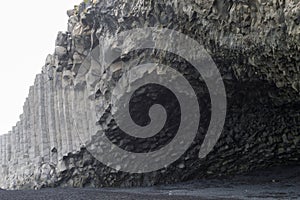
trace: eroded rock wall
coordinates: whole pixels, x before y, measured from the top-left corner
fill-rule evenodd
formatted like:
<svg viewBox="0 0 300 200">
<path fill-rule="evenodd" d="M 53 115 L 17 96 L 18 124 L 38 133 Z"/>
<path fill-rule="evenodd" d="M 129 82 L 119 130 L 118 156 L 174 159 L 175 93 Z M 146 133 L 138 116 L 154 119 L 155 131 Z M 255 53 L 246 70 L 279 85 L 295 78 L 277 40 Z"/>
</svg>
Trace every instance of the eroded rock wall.
<svg viewBox="0 0 300 200">
<path fill-rule="evenodd" d="M 0 159 L 1 164 L 0 187 L 9 189 L 50 187 L 57 186 L 73 186 L 77 187 L 90 186 L 98 187 L 105 186 L 131 186 L 178 182 L 197 178 L 227 175 L 246 172 L 258 168 L 264 168 L 274 165 L 299 164 L 300 146 L 300 94 L 300 48 L 300 2 L 296 0 L 281 0 L 267 1 L 259 0 L 239 1 L 228 0 L 186 1 L 124 0 L 118 1 L 105 0 L 83 3 L 68 12 L 69 18 L 68 31 L 58 33 L 55 52 L 47 58 L 41 74 L 37 75 L 34 86 L 30 88 L 29 95 L 24 104 L 24 111 L 19 121 L 10 133 L 0 136 Z M 186 73 L 186 78 L 195 85 L 197 94 L 203 98 L 200 106 L 205 109 L 202 113 L 204 121 L 192 146 L 179 160 L 167 168 L 147 174 L 131 174 L 116 171 L 97 161 L 85 148 L 97 143 L 97 134 L 107 134 L 114 140 L 115 129 L 110 111 L 110 98 L 106 95 L 111 92 L 110 84 L 114 78 L 120 76 L 120 68 L 131 59 L 142 62 L 148 54 L 155 55 L 154 61 L 173 66 L 176 70 Z M 199 159 L 197 154 L 206 129 L 210 113 L 206 106 L 210 102 L 203 81 L 189 70 L 189 65 L 184 61 L 165 52 L 142 51 L 131 54 L 117 62 L 111 68 L 98 72 L 96 80 L 97 84 L 89 85 L 93 72 L 91 68 L 84 76 L 78 77 L 78 70 L 89 52 L 100 43 L 98 37 L 110 37 L 121 31 L 144 27 L 162 27 L 180 31 L 203 44 L 216 63 L 223 77 L 227 92 L 228 108 L 224 129 L 222 135 L 214 149 L 205 159 Z M 100 107 L 96 110 L 95 103 Z M 142 101 L 142 95 L 137 102 Z M 87 143 L 92 138 L 93 142 Z"/>
</svg>

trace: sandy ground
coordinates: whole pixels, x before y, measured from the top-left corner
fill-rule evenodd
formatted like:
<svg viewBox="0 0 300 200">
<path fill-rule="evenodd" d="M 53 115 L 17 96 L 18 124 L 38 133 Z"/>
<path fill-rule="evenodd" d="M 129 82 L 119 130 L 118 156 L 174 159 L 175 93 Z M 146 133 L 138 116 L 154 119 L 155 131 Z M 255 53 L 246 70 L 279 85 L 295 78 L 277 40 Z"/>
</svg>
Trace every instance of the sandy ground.
<svg viewBox="0 0 300 200">
<path fill-rule="evenodd" d="M 253 172 L 247 175 L 231 177 L 230 178 L 222 179 L 202 180 L 177 184 L 166 186 L 160 186 L 140 188 L 107 188 L 103 189 L 85 188 L 80 189 L 72 188 L 43 189 L 38 191 L 25 190 L 21 191 L 0 191 L 0 200 L 70 200 L 138 200 L 142 199 L 147 200 L 177 200 L 212 199 L 300 199 L 300 166 L 295 166 L 291 167 L 278 167 L 268 170 Z"/>
</svg>

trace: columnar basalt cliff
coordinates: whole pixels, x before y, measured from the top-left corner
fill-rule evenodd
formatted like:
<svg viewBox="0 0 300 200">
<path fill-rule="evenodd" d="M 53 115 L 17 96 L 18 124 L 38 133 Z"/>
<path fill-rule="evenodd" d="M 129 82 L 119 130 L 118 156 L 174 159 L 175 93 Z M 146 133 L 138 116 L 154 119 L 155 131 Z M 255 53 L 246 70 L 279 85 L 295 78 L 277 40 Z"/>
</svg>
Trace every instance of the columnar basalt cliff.
<svg viewBox="0 0 300 200">
<path fill-rule="evenodd" d="M 176 182 L 206 177 L 213 177 L 241 173 L 260 168 L 265 168 L 274 165 L 299 164 L 300 148 L 300 0 L 188 0 L 184 1 L 154 0 L 96 0 L 83 3 L 68 11 L 69 19 L 67 32 L 60 32 L 57 37 L 54 54 L 48 56 L 41 74 L 37 75 L 34 85 L 30 89 L 20 119 L 8 134 L 0 135 L 0 188 L 10 189 L 67 186 L 81 187 L 88 186 L 100 187 L 107 186 L 134 186 Z M 194 142 L 188 150 L 178 161 L 161 170 L 144 174 L 131 174 L 115 170 L 106 166 L 93 157 L 87 149 L 97 149 L 97 134 L 105 134 L 118 145 L 122 145 L 117 132 L 110 109 L 112 83 L 120 78 L 124 66 L 128 63 L 143 63 L 150 55 L 154 61 L 170 66 L 182 73 L 193 84 L 197 94 L 202 99 L 199 103 L 201 110 L 201 124 Z M 100 36 L 109 38 L 122 31 L 146 27 L 162 27 L 176 30 L 185 34 L 202 44 L 211 55 L 222 75 L 226 87 L 228 106 L 224 130 L 212 152 L 203 159 L 198 159 L 198 152 L 210 118 L 209 98 L 205 84 L 186 61 L 167 52 L 147 50 L 129 53 L 115 62 L 111 67 L 104 69 L 87 68 L 83 74 L 80 70 L 84 60 L 92 50 L 101 43 Z M 127 145 L 136 147 L 135 151 L 140 152 L 152 146 L 152 142 L 129 141 Z M 144 94 L 136 95 L 135 110 L 139 115 L 139 103 L 143 102 Z M 167 130 L 159 139 L 164 141 L 168 134 Z M 155 88 L 149 87 L 148 94 L 155 93 Z M 137 69 L 137 74 L 144 74 L 142 70 Z M 168 126 L 173 127 L 172 120 Z M 127 45 L 135 45 L 133 41 Z"/>
</svg>

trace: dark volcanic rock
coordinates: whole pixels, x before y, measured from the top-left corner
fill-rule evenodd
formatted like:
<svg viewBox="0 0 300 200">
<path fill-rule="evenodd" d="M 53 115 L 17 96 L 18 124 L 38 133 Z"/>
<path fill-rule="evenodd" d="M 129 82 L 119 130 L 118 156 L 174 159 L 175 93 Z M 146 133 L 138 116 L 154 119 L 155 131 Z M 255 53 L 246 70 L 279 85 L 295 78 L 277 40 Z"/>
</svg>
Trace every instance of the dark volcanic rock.
<svg viewBox="0 0 300 200">
<path fill-rule="evenodd" d="M 190 83 L 194 83 L 197 93 L 202 99 L 200 107 L 205 109 L 201 114 L 204 120 L 193 145 L 178 161 L 165 169 L 155 172 L 144 174 L 133 174 L 117 172 L 105 166 L 95 159 L 89 159 L 86 166 L 78 166 L 88 153 L 85 148 L 79 153 L 66 158 L 66 164 L 71 160 L 75 160 L 75 175 L 70 169 L 60 175 L 61 182 L 57 185 L 64 185 L 83 186 L 87 185 L 100 186 L 128 186 L 149 185 L 182 181 L 210 176 L 223 176 L 229 174 L 246 172 L 259 168 L 264 168 L 274 165 L 284 165 L 288 163 L 299 163 L 299 133 L 300 129 L 299 84 L 299 47 L 300 35 L 298 19 L 300 13 L 299 2 L 295 1 L 198 1 L 173 2 L 165 1 L 125 1 L 102 1 L 88 8 L 86 13 L 80 16 L 79 21 L 83 20 L 80 34 L 73 28 L 73 35 L 79 34 L 82 41 L 88 34 L 92 43 L 98 44 L 97 39 L 102 36 L 108 37 L 125 30 L 150 26 L 170 28 L 186 34 L 204 45 L 216 63 L 224 79 L 227 93 L 228 107 L 227 115 L 223 133 L 213 151 L 204 159 L 198 159 L 197 153 L 207 126 L 210 115 L 209 109 L 205 108 L 209 103 L 209 98 L 205 85 L 198 78 L 184 61 L 165 52 L 134 52 L 120 62 L 126 63 L 130 59 L 143 61 L 146 55 L 155 55 L 154 61 L 165 64 L 185 73 Z M 118 133 L 111 118 L 108 105 L 104 104 L 104 108 L 98 114 L 100 127 L 106 127 L 99 134 L 103 131 L 113 140 L 118 138 Z M 98 88 L 94 88 L 96 98 L 101 102 L 105 102 L 106 96 L 97 94 L 103 94 L 110 91 L 109 85 L 114 76 L 104 72 L 101 79 L 102 83 Z M 152 144 L 134 140 L 132 144 L 128 143 L 124 146 L 135 148 L 137 152 L 149 148 Z M 144 97 L 140 96 L 135 101 L 137 105 L 142 102 Z M 98 136 L 94 136 L 93 143 L 97 143 Z M 147 94 L 156 89 L 149 87 Z M 136 108 L 137 113 L 142 108 Z M 121 145 L 122 140 L 116 144 Z M 169 105 L 171 110 L 175 108 Z M 173 127 L 173 123 L 167 125 Z"/>
<path fill-rule="evenodd" d="M 166 0 L 122 0 L 118 1 L 106 0 L 96 1 L 83 3 L 68 13 L 69 17 L 68 32 L 57 34 L 55 53 L 47 58 L 44 73 L 37 81 L 33 94 L 45 96 L 39 99 L 29 97 L 28 104 L 38 105 L 41 100 L 45 109 L 38 107 L 34 116 L 46 115 L 46 118 L 30 118 L 30 123 L 34 128 L 36 123 L 42 126 L 35 129 L 44 133 L 39 141 L 45 142 L 40 145 L 32 142 L 28 154 L 30 159 L 23 165 L 22 160 L 16 163 L 10 158 L 7 163 L 9 168 L 4 167 L 5 188 L 70 186 L 77 187 L 90 186 L 94 187 L 115 186 L 146 186 L 164 183 L 171 183 L 206 177 L 216 177 L 242 173 L 275 165 L 299 164 L 300 148 L 300 28 L 299 22 L 300 4 L 299 0 L 276 0 L 272 1 L 262 0 L 205 0 L 170 1 Z M 96 149 L 102 133 L 119 146 L 133 152 L 153 151 L 160 148 L 174 138 L 173 132 L 176 128 L 180 111 L 178 104 L 170 93 L 162 98 L 156 92 L 169 93 L 153 85 L 136 93 L 132 102 L 132 111 L 135 115 L 134 120 L 140 125 L 148 124 L 150 118 L 144 114 L 149 112 L 149 107 L 157 102 L 164 104 L 163 99 L 168 99 L 168 104 L 164 105 L 170 117 L 161 133 L 150 140 L 124 138 L 113 118 L 110 102 L 114 100 L 111 94 L 113 87 L 130 65 L 149 61 L 163 64 L 171 67 L 182 74 L 193 87 L 198 98 L 201 112 L 201 120 L 197 135 L 192 145 L 181 158 L 171 165 L 158 171 L 142 174 L 125 173 L 106 166 L 93 157 L 91 150 Z M 125 53 L 108 68 L 95 69 L 87 67 L 82 77 L 82 64 L 93 48 L 102 42 L 101 37 L 111 38 L 122 31 L 146 27 L 158 27 L 172 29 L 185 34 L 203 45 L 216 64 L 223 78 L 227 95 L 227 114 L 222 134 L 214 148 L 203 160 L 197 157 L 211 117 L 211 103 L 207 87 L 203 79 L 186 60 L 166 51 L 147 49 Z M 80 141 L 75 134 L 78 130 L 73 126 L 77 115 L 81 117 L 77 126 L 92 138 L 90 142 Z M 76 112 L 76 102 L 79 108 L 87 109 L 83 116 Z M 27 169 L 24 173 L 17 170 L 20 165 Z M 82 96 L 73 95 L 74 91 L 82 92 Z M 143 73 L 142 69 L 136 69 L 138 75 Z M 98 105 L 90 110 L 90 103 Z M 156 74 L 163 73 L 156 69 L 152 69 Z M 51 87 L 45 84 L 50 80 Z M 40 92 L 47 87 L 46 93 Z M 135 83 L 144 77 L 138 77 Z M 47 128 L 43 129 L 43 124 L 47 124 Z M 125 87 L 132 83 L 124 83 Z"/>
</svg>

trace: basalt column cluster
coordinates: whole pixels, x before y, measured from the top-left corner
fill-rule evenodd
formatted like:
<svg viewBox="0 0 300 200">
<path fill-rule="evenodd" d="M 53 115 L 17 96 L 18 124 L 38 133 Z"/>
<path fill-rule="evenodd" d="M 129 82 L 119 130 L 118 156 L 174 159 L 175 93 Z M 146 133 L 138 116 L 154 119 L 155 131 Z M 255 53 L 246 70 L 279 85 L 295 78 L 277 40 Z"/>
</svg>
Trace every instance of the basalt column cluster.
<svg viewBox="0 0 300 200">
<path fill-rule="evenodd" d="M 20 119 L 9 133 L 0 136 L 0 187 L 4 189 L 33 188 L 64 186 L 82 187 L 87 186 L 97 187 L 108 186 L 145 186 L 163 183 L 171 183 L 206 177 L 212 177 L 243 173 L 256 169 L 288 164 L 299 165 L 300 150 L 300 0 L 187 0 L 183 1 L 163 0 L 95 0 L 83 2 L 67 12 L 69 18 L 67 31 L 58 34 L 55 44 L 55 52 L 47 57 L 41 73 L 37 75 L 34 85 L 30 89 Z M 115 134 L 115 126 L 111 112 L 112 90 L 112 82 L 118 80 L 129 63 L 146 63 L 150 53 L 154 61 L 170 66 L 184 74 L 187 79 L 196 86 L 196 93 L 203 98 L 204 108 L 209 108 L 205 92 L 205 84 L 202 79 L 190 70 L 190 65 L 175 55 L 162 51 L 150 51 L 130 52 L 117 60 L 107 69 L 84 66 L 87 70 L 82 73 L 82 64 L 92 50 L 99 45 L 103 45 L 101 38 L 111 38 L 122 31 L 145 27 L 168 28 L 185 34 L 203 45 L 216 64 L 223 78 L 227 94 L 227 114 L 223 132 L 215 147 L 205 159 L 198 159 L 198 153 L 205 130 L 201 128 L 189 150 L 177 161 L 171 165 L 158 171 L 144 174 L 132 174 L 119 171 L 106 166 L 93 157 L 88 149 L 97 149 L 98 135 L 108 134 L 111 140 L 120 140 Z M 138 144 L 133 141 L 129 144 L 142 148 L 152 145 L 147 143 Z M 135 101 L 137 105 L 145 100 L 141 94 Z M 209 119 L 209 109 L 203 113 L 204 119 Z M 154 88 L 149 87 L 148 94 L 154 94 Z M 136 41 L 129 41 L 128 50 Z M 136 74 L 142 74 L 142 69 L 136 69 Z M 156 68 L 150 70 L 159 73 Z M 100 60 L 105 58 L 104 53 Z M 166 126 L 173 127 L 171 123 Z"/>
</svg>

